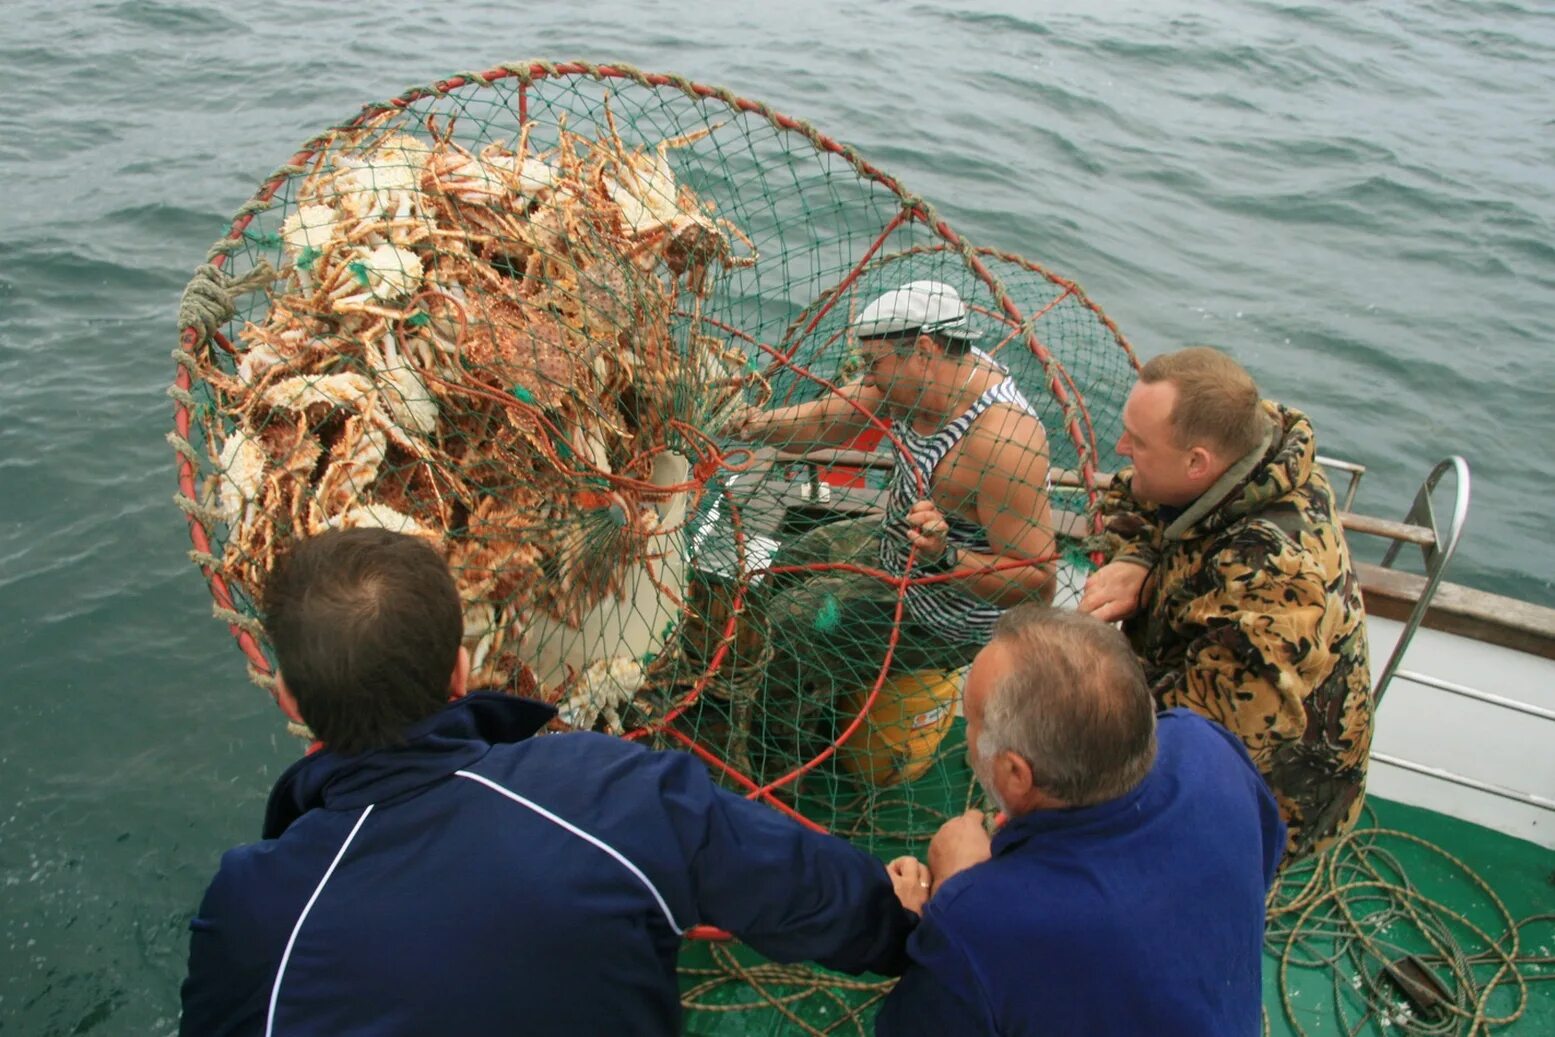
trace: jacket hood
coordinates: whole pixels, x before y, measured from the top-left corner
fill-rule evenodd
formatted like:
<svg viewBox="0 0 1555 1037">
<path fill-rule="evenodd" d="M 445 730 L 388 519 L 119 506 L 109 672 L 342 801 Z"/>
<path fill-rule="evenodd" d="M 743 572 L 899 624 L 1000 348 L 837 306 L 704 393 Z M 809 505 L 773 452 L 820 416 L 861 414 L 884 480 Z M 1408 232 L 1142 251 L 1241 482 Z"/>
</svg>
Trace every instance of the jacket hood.
<svg viewBox="0 0 1555 1037">
<path fill-rule="evenodd" d="M 535 734 L 556 715 L 555 707 L 536 701 L 487 692 L 474 692 L 454 702 L 432 716 L 407 729 L 403 743 L 353 756 L 342 756 L 326 749 L 295 762 L 279 779 L 268 800 L 262 838 L 274 839 L 307 811 L 317 808 L 347 810 L 406 797 L 481 759 L 493 744 L 518 742 Z"/>
<path fill-rule="evenodd" d="M 1223 476 L 1166 527 L 1163 534 L 1167 540 L 1180 540 L 1219 531 L 1281 499 L 1311 480 L 1315 464 L 1315 435 L 1309 419 L 1302 413 L 1265 399 L 1262 405 L 1271 422 L 1269 432 L 1260 446 L 1231 466 Z"/>
</svg>

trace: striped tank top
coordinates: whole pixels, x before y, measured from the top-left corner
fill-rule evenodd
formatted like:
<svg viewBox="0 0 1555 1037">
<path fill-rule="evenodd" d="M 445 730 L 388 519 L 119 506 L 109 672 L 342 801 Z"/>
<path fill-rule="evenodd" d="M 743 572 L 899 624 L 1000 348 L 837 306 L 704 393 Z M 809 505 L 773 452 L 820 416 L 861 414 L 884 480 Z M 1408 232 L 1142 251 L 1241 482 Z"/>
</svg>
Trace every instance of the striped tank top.
<svg viewBox="0 0 1555 1037">
<path fill-rule="evenodd" d="M 892 425 L 894 460 L 880 541 L 879 560 L 881 568 L 892 575 L 904 574 L 910 546 L 906 536 L 906 515 L 912 505 L 929 494 L 919 491 L 932 485 L 932 475 L 942 459 L 959 443 L 975 420 L 994 404 L 1008 404 L 1037 417 L 1036 412 L 1011 378 L 1007 377 L 988 389 L 958 417 L 931 434 L 921 435 L 912 429 L 909 421 L 897 420 Z M 905 605 L 907 614 L 950 642 L 987 643 L 1002 609 L 960 589 L 956 580 L 907 588 Z M 947 512 L 948 543 L 961 551 L 988 553 L 992 550 L 985 527 Z M 1005 369 L 989 358 L 998 370 Z"/>
</svg>

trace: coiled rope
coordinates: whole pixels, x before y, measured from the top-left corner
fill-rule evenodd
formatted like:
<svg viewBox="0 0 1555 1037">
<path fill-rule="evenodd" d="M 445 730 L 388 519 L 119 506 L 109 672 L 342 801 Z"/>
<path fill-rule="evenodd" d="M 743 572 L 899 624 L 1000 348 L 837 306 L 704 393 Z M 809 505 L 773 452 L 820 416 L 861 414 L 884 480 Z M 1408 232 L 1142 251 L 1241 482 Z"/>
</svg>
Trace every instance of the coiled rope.
<svg viewBox="0 0 1555 1037">
<path fill-rule="evenodd" d="M 1408 832 L 1379 826 L 1369 808 L 1365 821 L 1323 854 L 1285 870 L 1270 894 L 1264 953 L 1278 961 L 1279 998 L 1285 1024 L 1294 1035 L 1383 1033 L 1425 1037 L 1478 1037 L 1513 1027 L 1528 1011 L 1534 985 L 1555 979 L 1555 910 L 1515 918 L 1500 895 L 1468 864 L 1436 844 Z M 710 967 L 683 967 L 682 1005 L 692 1013 L 764 1012 L 772 1019 L 771 1033 L 801 1033 L 814 1037 L 840 1033 L 869 1034 L 873 1012 L 895 981 L 858 982 L 811 967 L 750 963 L 728 946 L 712 945 Z M 1384 968 L 1408 955 L 1430 970 L 1447 994 L 1427 1012 L 1416 1010 Z M 1311 999 L 1313 984 L 1303 974 L 1327 974 L 1332 1004 L 1298 1006 L 1298 997 Z M 1471 889 L 1455 907 L 1425 889 L 1464 888 Z M 1407 873 L 1398 851 L 1427 855 Z M 755 997 L 729 1001 L 731 991 L 747 988 Z M 1307 1029 L 1316 1010 L 1323 1014 L 1322 1030 Z M 1272 1035 L 1274 1022 L 1265 1008 L 1262 1033 Z"/>
</svg>

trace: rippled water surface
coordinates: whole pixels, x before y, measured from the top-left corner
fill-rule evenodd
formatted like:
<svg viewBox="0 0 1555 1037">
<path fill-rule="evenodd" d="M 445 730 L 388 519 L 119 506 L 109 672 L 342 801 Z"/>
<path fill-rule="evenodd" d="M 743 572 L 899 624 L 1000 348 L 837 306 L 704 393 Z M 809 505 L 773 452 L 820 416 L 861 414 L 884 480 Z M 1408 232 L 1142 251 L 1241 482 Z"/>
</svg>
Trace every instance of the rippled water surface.
<svg viewBox="0 0 1555 1037">
<path fill-rule="evenodd" d="M 1475 512 L 1454 575 L 1459 581 L 1555 605 L 1548 489 L 1555 479 L 1555 106 L 1555 10 L 1545 3 L 1091 3 L 437 4 L 406 13 L 374 4 L 129 2 L 71 4 L 8 0 L 0 42 L 0 818 L 0 1033 L 162 1033 L 174 1030 L 188 919 L 222 848 L 255 836 L 267 784 L 297 752 L 215 622 L 174 507 L 167 398 L 177 294 L 233 212 L 302 141 L 361 106 L 458 70 L 527 58 L 618 60 L 727 87 L 814 122 L 926 196 L 969 238 L 1024 253 L 1081 282 L 1146 355 L 1200 340 L 1227 346 L 1257 374 L 1266 392 L 1313 414 L 1324 452 L 1368 463 L 1363 508 L 1398 515 L 1433 461 L 1459 451 L 1475 466 Z"/>
</svg>

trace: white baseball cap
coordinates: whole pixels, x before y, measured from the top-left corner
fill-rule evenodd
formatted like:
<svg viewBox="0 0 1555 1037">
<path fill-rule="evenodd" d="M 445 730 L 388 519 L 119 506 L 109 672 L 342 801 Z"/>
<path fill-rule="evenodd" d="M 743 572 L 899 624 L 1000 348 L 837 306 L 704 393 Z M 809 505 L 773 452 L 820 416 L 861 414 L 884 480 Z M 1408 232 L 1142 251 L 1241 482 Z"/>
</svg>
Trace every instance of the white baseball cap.
<svg viewBox="0 0 1555 1037">
<path fill-rule="evenodd" d="M 867 305 L 852 326 L 856 337 L 865 339 L 887 337 L 918 331 L 937 334 L 953 339 L 974 339 L 980 334 L 969 326 L 966 308 L 954 287 L 937 281 L 923 280 L 913 282 L 883 294 Z"/>
</svg>

